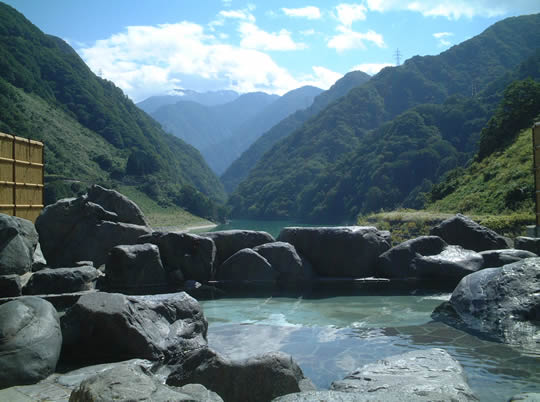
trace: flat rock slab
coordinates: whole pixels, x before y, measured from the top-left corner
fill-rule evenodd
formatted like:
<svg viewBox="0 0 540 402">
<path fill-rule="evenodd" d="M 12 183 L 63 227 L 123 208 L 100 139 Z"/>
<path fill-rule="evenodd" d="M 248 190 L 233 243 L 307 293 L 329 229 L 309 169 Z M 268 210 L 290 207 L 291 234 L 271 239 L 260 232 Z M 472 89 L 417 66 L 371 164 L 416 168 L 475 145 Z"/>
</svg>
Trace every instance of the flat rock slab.
<svg viewBox="0 0 540 402">
<path fill-rule="evenodd" d="M 520 261 L 524 259 L 529 258 L 537 257 L 537 254 L 529 251 L 516 249 L 504 249 L 500 250 L 490 250 L 484 251 L 480 253 L 484 260 L 484 268 L 493 268 L 498 267 Z"/>
<path fill-rule="evenodd" d="M 201 307 L 197 301 L 184 292 L 151 296 L 127 296 L 120 294 L 98 292 L 81 296 L 74 306 L 67 310 L 61 321 L 64 336 L 63 359 L 79 362 L 108 362 L 139 358 L 155 361 L 161 361 L 176 357 L 194 348 L 199 348 L 206 345 L 207 323 Z"/>
<path fill-rule="evenodd" d="M 58 315 L 52 304 L 38 297 L 23 297 L 0 306 L 0 388 L 8 387 L 16 385 L 35 383 L 53 373 L 59 358 L 62 341 L 62 337 Z"/>
<path fill-rule="evenodd" d="M 346 277 L 369 277 L 374 275 L 378 256 L 390 248 L 390 234 L 386 231 L 380 231 L 374 227 L 349 226 L 351 227 L 288 227 L 283 229 L 278 237 L 278 241 L 286 242 L 292 244 L 298 252 L 312 264 L 314 272 L 321 276 Z"/>
<path fill-rule="evenodd" d="M 116 367 L 108 369 L 82 381 L 79 386 L 74 389 L 70 397 L 70 402 L 106 402 L 115 400 L 134 401 L 223 401 L 218 395 L 205 389 L 197 389 L 194 387 L 179 388 L 163 385 L 149 373 L 139 366 L 127 365 L 119 365 Z M 190 389 L 196 391 L 194 396 L 189 393 Z M 205 399 L 198 399 L 201 397 Z"/>
<path fill-rule="evenodd" d="M 51 269 L 49 268 L 43 269 L 37 272 L 33 273 L 23 290 L 23 294 L 34 295 L 42 295 L 70 293 L 84 291 L 93 289 L 97 278 L 102 274 L 98 270 L 91 266 L 82 266 L 84 267 L 64 268 Z"/>
<path fill-rule="evenodd" d="M 530 258 L 498 268 L 488 268 L 467 276 L 462 279 L 454 291 L 449 301 L 442 304 L 432 314 L 433 318 L 463 329 L 467 329 L 475 333 L 479 333 L 488 338 L 500 342 L 525 346 L 538 350 L 540 337 L 539 315 L 540 309 L 540 258 Z"/>
<path fill-rule="evenodd" d="M 343 380 L 332 382 L 331 390 L 363 394 L 372 400 L 388 401 L 397 400 L 431 401 L 438 400 L 467 401 L 476 401 L 477 399 L 467 383 L 462 366 L 443 349 L 435 349 L 419 350 L 389 357 L 372 364 L 365 365 L 346 376 Z"/>
<path fill-rule="evenodd" d="M 370 397 L 370 395 L 336 391 L 325 390 L 327 391 L 312 391 L 288 394 L 274 399 L 271 402 L 353 402 L 376 401 L 381 401 L 380 396 L 376 397 Z M 402 401 L 407 399 L 401 398 Z"/>
</svg>

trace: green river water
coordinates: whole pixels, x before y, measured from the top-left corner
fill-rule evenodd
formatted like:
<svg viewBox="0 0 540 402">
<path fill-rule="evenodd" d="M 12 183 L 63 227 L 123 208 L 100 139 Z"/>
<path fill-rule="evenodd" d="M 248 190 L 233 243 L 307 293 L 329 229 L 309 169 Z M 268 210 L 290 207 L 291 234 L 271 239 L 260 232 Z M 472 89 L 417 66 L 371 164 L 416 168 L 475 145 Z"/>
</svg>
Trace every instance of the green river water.
<svg viewBox="0 0 540 402">
<path fill-rule="evenodd" d="M 241 358 L 271 351 L 282 351 L 290 354 L 301 367 L 304 373 L 321 389 L 328 388 L 332 381 L 341 379 L 352 370 L 382 358 L 416 349 L 443 348 L 461 363 L 465 370 L 469 384 L 481 401 L 505 401 L 514 395 L 524 392 L 540 392 L 540 351 L 525 350 L 483 340 L 464 332 L 431 320 L 430 315 L 434 308 L 449 298 L 450 294 L 413 292 L 405 293 L 370 292 L 365 290 L 350 291 L 346 294 L 328 288 L 324 294 L 295 295 L 291 297 L 234 297 L 201 302 L 209 323 L 208 340 L 211 347 L 231 358 Z M 282 226 L 300 226 L 291 222 L 233 221 L 228 225 L 215 228 L 219 230 L 242 228 L 267 231 L 276 237 Z"/>
</svg>

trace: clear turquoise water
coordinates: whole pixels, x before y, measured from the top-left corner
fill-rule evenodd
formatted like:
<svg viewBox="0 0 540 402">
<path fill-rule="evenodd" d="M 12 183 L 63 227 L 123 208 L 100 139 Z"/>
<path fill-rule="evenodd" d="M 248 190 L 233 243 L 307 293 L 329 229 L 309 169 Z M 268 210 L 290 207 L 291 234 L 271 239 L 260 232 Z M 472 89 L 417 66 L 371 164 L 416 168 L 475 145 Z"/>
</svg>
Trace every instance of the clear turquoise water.
<svg viewBox="0 0 540 402">
<path fill-rule="evenodd" d="M 436 347 L 445 349 L 461 363 L 465 370 L 469 384 L 481 401 L 505 401 L 514 395 L 524 392 L 540 392 L 540 351 L 526 351 L 500 344 L 486 341 L 438 322 L 433 322 L 430 317 L 434 308 L 449 298 L 449 294 L 368 295 L 359 291 L 355 294 L 341 295 L 328 291 L 322 298 L 288 297 L 232 298 L 201 302 L 209 323 L 208 341 L 211 347 L 232 358 L 240 358 L 271 351 L 282 351 L 291 355 L 302 368 L 305 374 L 321 389 L 328 388 L 333 381 L 341 379 L 352 370 L 385 357 L 413 350 Z M 271 221 L 265 222 L 243 220 L 219 226 L 213 230 L 241 229 L 264 230 L 276 237 L 283 226 L 311 226 L 288 221 Z"/>
<path fill-rule="evenodd" d="M 385 357 L 413 350 L 436 347 L 445 349 L 463 365 L 471 388 L 482 401 L 505 401 L 514 395 L 524 392 L 540 392 L 540 353 L 536 355 L 500 344 L 481 340 L 464 332 L 431 320 L 430 315 L 434 308 L 450 296 L 448 294 L 435 295 L 379 296 L 342 296 L 319 299 L 289 298 L 233 298 L 201 302 L 209 324 L 208 339 L 210 346 L 231 358 L 241 358 L 271 351 L 282 351 L 290 354 L 301 367 L 304 373 L 321 389 L 329 388 L 331 382 L 342 378 L 352 370 Z"/>
</svg>

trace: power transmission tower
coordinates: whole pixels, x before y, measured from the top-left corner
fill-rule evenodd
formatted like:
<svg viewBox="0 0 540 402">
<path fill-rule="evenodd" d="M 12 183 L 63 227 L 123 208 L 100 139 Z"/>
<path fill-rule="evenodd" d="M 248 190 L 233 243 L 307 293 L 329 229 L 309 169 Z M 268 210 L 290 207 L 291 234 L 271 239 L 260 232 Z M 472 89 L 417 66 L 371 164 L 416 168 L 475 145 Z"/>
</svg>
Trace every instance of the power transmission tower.
<svg viewBox="0 0 540 402">
<path fill-rule="evenodd" d="M 471 97 L 476 97 L 477 93 L 477 89 L 475 81 L 473 79 L 471 86 Z"/>
<path fill-rule="evenodd" d="M 396 51 L 394 55 L 396 62 L 396 66 L 399 66 L 400 64 L 401 53 L 400 53 L 399 49 L 396 49 Z"/>
</svg>

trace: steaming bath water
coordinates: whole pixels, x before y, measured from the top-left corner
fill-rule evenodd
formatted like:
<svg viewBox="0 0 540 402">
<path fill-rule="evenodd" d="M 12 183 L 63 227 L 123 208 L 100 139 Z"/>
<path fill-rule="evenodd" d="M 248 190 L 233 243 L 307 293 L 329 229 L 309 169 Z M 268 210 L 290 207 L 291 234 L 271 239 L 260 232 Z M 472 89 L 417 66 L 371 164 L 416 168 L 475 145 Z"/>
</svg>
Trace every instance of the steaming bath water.
<svg viewBox="0 0 540 402">
<path fill-rule="evenodd" d="M 295 297 L 231 298 L 201 302 L 209 323 L 208 340 L 211 347 L 231 358 L 241 358 L 271 351 L 282 351 L 290 354 L 301 367 L 306 375 L 321 389 L 328 388 L 332 381 L 340 379 L 356 368 L 382 358 L 416 349 L 423 349 L 435 347 L 444 348 L 464 366 L 469 384 L 481 401 L 505 401 L 513 395 L 524 392 L 540 392 L 540 354 L 482 340 L 441 323 L 433 322 L 429 316 L 434 308 L 449 298 L 449 294 L 415 295 L 365 295 L 313 298 Z"/>
</svg>

